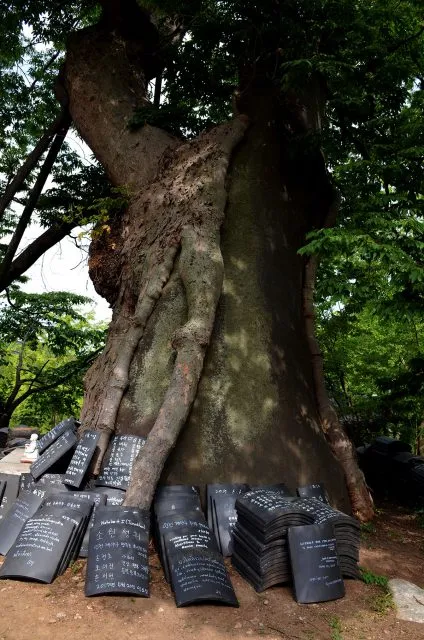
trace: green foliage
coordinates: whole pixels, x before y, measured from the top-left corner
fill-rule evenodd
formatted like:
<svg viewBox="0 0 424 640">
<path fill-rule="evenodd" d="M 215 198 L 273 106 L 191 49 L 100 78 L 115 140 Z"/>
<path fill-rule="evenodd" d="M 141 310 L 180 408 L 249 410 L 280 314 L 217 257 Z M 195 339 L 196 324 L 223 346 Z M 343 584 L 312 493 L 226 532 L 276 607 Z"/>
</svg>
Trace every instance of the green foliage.
<svg viewBox="0 0 424 640">
<path fill-rule="evenodd" d="M 360 579 L 366 584 L 371 585 L 375 585 L 381 588 L 386 592 L 388 588 L 388 578 L 384 576 L 376 574 L 373 571 L 360 567 Z"/>
<path fill-rule="evenodd" d="M 361 526 L 361 534 L 366 534 L 364 535 L 373 534 L 377 531 L 376 530 L 375 525 L 371 522 L 367 522 L 369 523 L 362 523 Z"/>
<path fill-rule="evenodd" d="M 380 615 L 384 615 L 390 610 L 394 608 L 394 600 L 388 586 L 388 579 L 387 577 L 376 574 L 370 570 L 360 567 L 360 577 L 363 582 L 368 585 L 375 585 L 381 589 L 381 593 L 376 594 L 370 598 L 370 607 L 372 610 Z"/>
<path fill-rule="evenodd" d="M 329 310 L 325 301 L 318 306 L 318 335 L 325 360 L 327 386 L 340 414 L 351 436 L 358 445 L 371 440 L 377 435 L 386 434 L 401 438 L 415 446 L 420 436 L 424 407 L 422 390 L 424 384 L 422 355 L 423 349 L 422 338 L 424 327 L 421 317 L 417 314 L 386 313 L 381 290 L 377 289 L 374 294 L 370 291 L 368 300 L 360 310 L 354 309 L 354 305 L 340 305 Z"/>
<path fill-rule="evenodd" d="M 95 20 L 99 14 L 98 8 L 86 0 L 64 4 L 53 0 L 43 0 L 32 2 L 13 0 L 0 7 L 1 27 L 0 42 L 0 196 L 43 133 L 59 111 L 59 104 L 55 96 L 55 85 L 60 67 L 63 63 L 66 39 L 69 32 Z M 77 225 L 87 216 L 86 209 L 95 199 L 107 195 L 108 184 L 103 172 L 91 158 L 83 158 L 65 143 L 56 161 L 50 186 L 38 201 L 36 213 L 31 219 L 47 229 L 69 219 Z M 0 246 L 0 257 L 4 255 L 9 235 L 14 231 L 19 219 L 21 207 L 26 201 L 36 178 L 38 169 L 34 170 L 21 187 L 0 223 L 0 240 L 7 238 Z"/>
<path fill-rule="evenodd" d="M 78 414 L 82 396 L 82 382 L 83 374 L 104 345 L 105 327 L 96 324 L 84 314 L 82 306 L 88 302 L 87 298 L 73 294 L 61 292 L 38 294 L 29 294 L 16 290 L 9 292 L 7 297 L 0 298 L 0 405 L 2 412 L 9 417 L 13 415 L 12 424 L 25 423 L 46 429 L 50 428 L 64 416 L 74 413 Z"/>
<path fill-rule="evenodd" d="M 104 231 L 110 231 L 109 223 L 113 221 L 115 217 L 120 215 L 127 206 L 130 198 L 130 191 L 125 187 L 111 187 L 107 196 L 96 198 L 90 205 L 86 207 L 86 217 L 81 220 L 81 224 L 87 224 L 95 222 L 95 227 L 92 233 L 92 237 Z"/>
<path fill-rule="evenodd" d="M 88 324 L 85 317 L 78 308 L 90 301 L 86 297 L 66 292 L 52 292 L 40 294 L 32 294 L 19 291 L 9 292 L 8 299 L 3 296 L 0 300 L 0 334 L 2 342 L 2 349 L 9 344 L 18 341 L 24 342 L 30 347 L 36 347 L 40 339 L 49 348 L 52 354 L 56 356 L 63 355 L 68 348 L 80 352 L 85 349 L 97 348 L 102 339 L 101 333 Z"/>
<path fill-rule="evenodd" d="M 190 117 L 190 110 L 188 105 L 180 104 L 175 105 L 167 103 L 158 107 L 151 105 L 145 105 L 136 109 L 129 125 L 131 129 L 137 129 L 147 124 L 160 128 L 176 136 L 182 136 L 184 134 L 189 136 L 198 130 L 198 125 L 195 118 Z"/>
<path fill-rule="evenodd" d="M 58 111 L 58 104 L 55 98 L 53 88 L 63 56 L 66 36 L 72 29 L 94 18 L 95 12 L 89 2 L 71 2 L 63 5 L 55 0 L 38 0 L 31 2 L 19 0 L 3 3 L 0 9 L 0 18 L 2 27 L 0 37 L 0 147 L 4 150 L 0 157 L 0 173 L 9 176 L 13 174 L 21 160 L 37 140 L 54 113 Z"/>
<path fill-rule="evenodd" d="M 87 363 L 80 361 L 79 367 L 74 355 L 70 353 L 60 357 L 54 356 L 44 345 L 40 345 L 36 350 L 25 348 L 23 372 L 27 381 L 21 384 L 15 400 L 15 408 L 11 407 L 12 413 L 10 427 L 25 424 L 39 429 L 43 434 L 62 419 L 70 415 L 79 415 L 83 394 L 83 376 Z M 15 386 L 18 363 L 18 357 L 22 344 L 16 343 L 9 346 L 7 364 L 0 367 L 0 401 L 7 407 L 7 401 L 11 396 Z M 35 392 L 19 402 L 29 388 L 34 379 L 33 388 Z M 55 385 L 43 391 L 43 387 L 51 384 Z"/>
<path fill-rule="evenodd" d="M 333 640 L 343 640 L 342 630 L 342 624 L 340 618 L 337 616 L 332 616 L 329 621 L 329 625 L 331 629 L 330 639 Z"/>
<path fill-rule="evenodd" d="M 114 193 L 110 186 L 102 168 L 93 163 L 85 164 L 80 157 L 65 144 L 64 149 L 60 155 L 52 173 L 53 185 L 42 194 L 37 205 L 38 218 L 41 225 L 47 227 L 62 221 L 74 222 L 79 225 L 84 225 L 97 222 L 98 216 L 98 202 L 108 198 L 113 199 Z"/>
</svg>

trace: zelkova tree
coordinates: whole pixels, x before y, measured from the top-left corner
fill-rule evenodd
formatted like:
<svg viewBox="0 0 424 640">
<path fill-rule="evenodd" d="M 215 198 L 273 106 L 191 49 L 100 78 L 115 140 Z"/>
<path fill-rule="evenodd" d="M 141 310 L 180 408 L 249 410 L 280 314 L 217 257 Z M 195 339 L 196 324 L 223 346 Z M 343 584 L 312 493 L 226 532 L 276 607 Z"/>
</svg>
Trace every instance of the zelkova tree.
<svg viewBox="0 0 424 640">
<path fill-rule="evenodd" d="M 115 433 L 134 433 L 148 437 L 134 468 L 125 503 L 148 507 L 159 479 L 197 483 L 238 480 L 253 484 L 283 480 L 292 486 L 318 480 L 325 482 L 335 503 L 366 519 L 372 515 L 372 505 L 351 444 L 341 428 L 324 387 L 321 355 L 313 332 L 313 294 L 318 258 L 299 254 L 309 233 L 334 225 L 339 199 L 326 166 L 326 145 L 336 157 L 331 141 L 357 135 L 358 122 L 388 112 L 394 116 L 402 107 L 421 72 L 423 31 L 418 3 L 407 2 L 400 12 L 397 2 L 305 2 L 269 0 L 256 5 L 236 0 L 180 2 L 160 0 L 143 4 L 103 0 L 99 17 L 87 13 L 89 26 L 75 29 L 68 37 L 64 63 L 56 83 L 57 98 L 127 204 L 122 211 L 115 209 L 94 235 L 90 250 L 89 271 L 98 291 L 114 308 L 105 349 L 88 372 L 82 418 L 83 429 L 101 430 L 100 451 L 94 471 L 98 471 L 110 437 Z"/>
<path fill-rule="evenodd" d="M 161 74 L 160 37 L 148 14 L 134 3 L 104 2 L 100 22 L 70 35 L 62 75 L 62 92 L 76 128 L 95 154 L 115 186 L 127 190 L 129 202 L 124 214 L 115 218 L 106 232 L 91 245 L 90 272 L 98 292 L 114 307 L 105 350 L 87 374 L 85 399 L 81 418 L 85 429 L 100 429 L 102 455 L 113 432 L 147 435 L 148 439 L 134 466 L 126 504 L 148 506 L 161 474 L 170 479 L 191 482 L 243 479 L 253 484 L 283 478 L 291 485 L 322 479 L 340 505 L 347 506 L 346 484 L 354 511 L 365 519 L 371 514 L 370 500 L 351 445 L 340 428 L 323 386 L 320 358 L 310 331 L 312 281 L 308 261 L 297 255 L 309 230 L 325 225 L 334 205 L 334 194 L 314 134 L 319 132 L 324 105 L 324 89 L 317 73 L 309 73 L 303 86 L 285 91 L 271 76 L 279 55 L 277 43 L 261 43 L 258 56 L 252 60 L 254 32 L 246 34 L 246 55 L 238 60 L 239 74 L 234 100 L 237 115 L 188 140 L 147 123 L 131 131 L 135 110 L 147 105 L 147 83 Z M 167 25 L 170 38 L 191 38 L 187 25 Z M 279 15 L 278 3 L 271 3 L 267 13 L 254 9 L 265 21 Z"/>
</svg>

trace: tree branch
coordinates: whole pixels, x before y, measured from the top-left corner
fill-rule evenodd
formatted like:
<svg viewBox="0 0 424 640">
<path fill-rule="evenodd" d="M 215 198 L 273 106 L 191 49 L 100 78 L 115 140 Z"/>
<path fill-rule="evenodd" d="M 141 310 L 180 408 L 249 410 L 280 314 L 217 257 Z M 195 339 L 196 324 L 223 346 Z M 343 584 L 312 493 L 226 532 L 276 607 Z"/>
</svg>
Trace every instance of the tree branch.
<svg viewBox="0 0 424 640">
<path fill-rule="evenodd" d="M 155 107 L 159 108 L 160 106 L 161 91 L 162 83 L 162 74 L 159 74 L 156 78 L 154 93 L 154 98 L 153 103 Z"/>
<path fill-rule="evenodd" d="M 102 349 L 98 349 L 91 353 L 78 363 L 78 367 L 72 370 L 63 376 L 50 383 L 28 389 L 11 404 L 12 412 L 27 398 L 35 393 L 40 393 L 51 389 L 57 387 L 73 377 L 82 369 L 89 365 L 97 356 Z M 69 366 L 73 366 L 71 362 Z"/>
<path fill-rule="evenodd" d="M 393 45 L 387 48 L 387 52 L 390 54 L 394 53 L 405 45 L 414 40 L 424 33 L 424 25 L 422 25 L 422 27 L 415 33 Z"/>
<path fill-rule="evenodd" d="M 40 376 L 42 372 L 47 365 L 50 360 L 48 360 L 44 362 L 44 363 L 37 372 L 34 377 L 30 380 L 27 381 L 30 382 L 28 389 L 32 389 L 35 383 L 36 383 Z"/>
<path fill-rule="evenodd" d="M 372 500 L 367 488 L 364 477 L 357 464 L 355 450 L 338 419 L 337 413 L 331 403 L 325 384 L 323 358 L 315 333 L 314 293 L 318 261 L 317 255 L 313 255 L 307 259 L 304 272 L 303 302 L 306 336 L 311 356 L 313 377 L 315 388 L 315 393 L 322 430 L 335 456 L 343 469 L 354 515 L 362 521 L 367 521 L 373 518 L 374 513 Z M 339 202 L 338 193 L 328 212 L 324 227 L 330 227 L 334 225 L 338 209 Z"/>
<path fill-rule="evenodd" d="M 57 50 L 49 59 L 46 63 L 41 71 L 40 75 L 42 76 L 52 65 L 56 60 L 60 54 L 60 50 Z M 35 86 L 39 80 L 39 78 L 35 78 L 29 87 L 29 91 L 33 91 L 32 90 Z M 74 30 L 74 27 L 71 29 Z"/>
<path fill-rule="evenodd" d="M 0 292 L 6 289 L 18 278 L 24 274 L 45 252 L 66 237 L 70 232 L 79 223 L 75 222 L 65 222 L 53 226 L 48 229 L 36 239 L 15 258 L 7 272 L 0 279 Z"/>
<path fill-rule="evenodd" d="M 15 255 L 24 233 L 30 221 L 31 217 L 47 179 L 49 176 L 55 161 L 65 138 L 71 122 L 69 115 L 67 115 L 54 139 L 39 173 L 36 180 L 33 188 L 21 215 L 2 262 L 0 266 L 0 283 L 8 271 Z"/>
<path fill-rule="evenodd" d="M 108 335 L 108 342 L 102 356 L 95 364 L 95 370 L 90 372 L 96 380 L 96 371 L 108 365 L 110 366 L 110 383 L 105 391 L 104 403 L 97 403 L 98 411 L 96 417 L 90 416 L 90 421 L 87 421 L 87 429 L 98 429 L 101 433 L 96 458 L 93 462 L 92 474 L 99 474 L 102 459 L 106 451 L 110 437 L 114 430 L 118 410 L 124 393 L 128 385 L 130 365 L 135 351 L 144 333 L 145 327 L 165 285 L 168 281 L 174 265 L 177 247 L 173 246 L 167 250 L 161 264 L 151 267 L 151 273 L 143 290 L 140 294 L 133 316 L 129 325 L 127 318 L 123 318 Z M 84 412 L 82 412 L 80 420 L 84 423 Z M 91 406 L 87 400 L 85 406 Z M 89 395 L 88 388 L 85 395 Z"/>
<path fill-rule="evenodd" d="M 50 144 L 52 139 L 63 125 L 65 119 L 69 117 L 67 111 L 63 109 L 46 130 L 15 175 L 8 185 L 3 195 L 0 199 L 0 221 L 4 216 L 5 211 L 8 206 L 17 192 L 21 190 L 24 182 Z"/>
<path fill-rule="evenodd" d="M 25 335 L 22 341 L 15 373 L 15 383 L 13 388 L 8 398 L 5 403 L 6 410 L 13 406 L 13 403 L 22 385 L 21 378 L 21 374 L 23 363 L 23 357 L 27 340 L 28 338 L 29 330 Z"/>
</svg>

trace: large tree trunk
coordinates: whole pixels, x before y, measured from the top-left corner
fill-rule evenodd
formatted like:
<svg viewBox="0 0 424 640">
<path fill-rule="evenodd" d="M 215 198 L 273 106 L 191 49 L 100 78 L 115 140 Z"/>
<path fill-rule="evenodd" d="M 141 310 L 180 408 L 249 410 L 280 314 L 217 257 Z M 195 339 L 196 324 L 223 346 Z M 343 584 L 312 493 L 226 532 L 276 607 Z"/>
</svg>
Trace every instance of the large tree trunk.
<svg viewBox="0 0 424 640">
<path fill-rule="evenodd" d="M 86 376 L 86 393 L 82 415 L 83 427 L 102 431 L 97 471 L 112 432 L 148 435 L 134 469 L 126 504 L 149 506 L 158 479 L 196 483 L 239 480 L 254 484 L 284 481 L 293 487 L 309 482 L 324 481 L 336 505 L 348 510 L 349 500 L 343 470 L 327 445 L 321 425 L 303 309 L 304 261 L 297 253 L 310 229 L 322 224 L 330 203 L 330 190 L 321 155 L 315 151 L 296 158 L 283 130 L 274 94 L 267 83 L 251 83 L 242 107 L 245 114 L 186 143 L 148 125 L 133 133 L 127 128 L 135 107 L 145 102 L 145 88 L 154 36 L 143 13 L 139 17 L 146 32 L 146 42 L 132 41 L 121 27 L 110 32 L 105 17 L 99 26 L 78 32 L 70 40 L 65 71 L 69 108 L 75 124 L 116 185 L 129 189 L 128 211 L 111 222 L 111 230 L 96 239 L 91 247 L 90 270 L 96 288 L 114 307 L 106 348 Z"/>
</svg>

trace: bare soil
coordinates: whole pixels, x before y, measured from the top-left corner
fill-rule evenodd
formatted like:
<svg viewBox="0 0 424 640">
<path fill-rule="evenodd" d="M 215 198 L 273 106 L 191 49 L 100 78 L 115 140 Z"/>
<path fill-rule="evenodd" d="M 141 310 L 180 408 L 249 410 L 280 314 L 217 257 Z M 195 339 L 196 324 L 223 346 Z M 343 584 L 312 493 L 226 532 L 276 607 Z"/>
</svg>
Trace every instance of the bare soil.
<svg viewBox="0 0 424 640">
<path fill-rule="evenodd" d="M 300 605 L 295 602 L 290 587 L 276 587 L 258 595 L 229 565 L 229 570 L 240 604 L 240 609 L 206 605 L 177 609 L 171 592 L 164 579 L 157 555 L 151 552 L 151 597 L 147 599 L 124 597 L 85 598 L 84 593 L 85 562 L 81 560 L 51 585 L 9 581 L 0 582 L 0 640 L 116 640 L 137 638 L 137 640 L 211 640 L 252 638 L 310 640 L 409 640 L 424 639 L 424 625 L 396 620 L 395 611 L 390 607 L 391 601 L 380 587 L 360 581 L 346 581 L 346 597 L 340 600 L 324 604 Z M 424 530 L 414 514 L 402 508 L 386 504 L 379 511 L 373 527 L 363 533 L 361 556 L 361 566 L 376 574 L 407 579 L 424 588 Z"/>
</svg>

